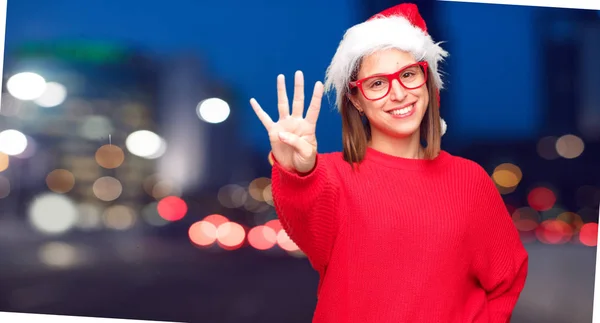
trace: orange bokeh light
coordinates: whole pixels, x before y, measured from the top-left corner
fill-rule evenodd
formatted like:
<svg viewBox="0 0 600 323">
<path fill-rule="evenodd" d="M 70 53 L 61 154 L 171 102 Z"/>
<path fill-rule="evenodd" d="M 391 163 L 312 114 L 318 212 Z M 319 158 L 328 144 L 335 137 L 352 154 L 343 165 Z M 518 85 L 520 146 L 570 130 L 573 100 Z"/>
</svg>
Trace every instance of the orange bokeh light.
<svg viewBox="0 0 600 323">
<path fill-rule="evenodd" d="M 246 237 L 246 233 L 244 229 L 240 224 L 233 222 L 227 222 L 218 226 L 217 231 L 217 240 L 219 244 L 223 248 L 227 250 L 232 250 L 240 248 L 243 244 Z"/>
<path fill-rule="evenodd" d="M 212 244 L 216 241 L 217 231 L 217 227 L 213 224 L 209 222 L 205 221 L 198 221 L 191 225 L 188 231 L 188 235 L 191 241 L 196 245 L 206 247 Z"/>
<path fill-rule="evenodd" d="M 299 247 L 291 240 L 289 236 L 285 230 L 280 230 L 277 235 L 277 244 L 284 250 L 289 252 L 293 252 L 299 250 Z"/>
</svg>

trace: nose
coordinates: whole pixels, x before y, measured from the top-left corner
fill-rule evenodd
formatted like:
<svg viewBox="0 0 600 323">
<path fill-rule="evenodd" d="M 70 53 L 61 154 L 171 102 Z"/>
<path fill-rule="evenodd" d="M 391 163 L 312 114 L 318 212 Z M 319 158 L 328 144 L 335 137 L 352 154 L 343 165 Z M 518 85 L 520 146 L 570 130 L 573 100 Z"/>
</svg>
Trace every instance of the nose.
<svg viewBox="0 0 600 323">
<path fill-rule="evenodd" d="M 407 95 L 407 90 L 402 86 L 398 80 L 393 80 L 391 84 L 391 88 L 390 92 L 391 96 L 391 99 L 398 101 L 402 101 Z"/>
</svg>

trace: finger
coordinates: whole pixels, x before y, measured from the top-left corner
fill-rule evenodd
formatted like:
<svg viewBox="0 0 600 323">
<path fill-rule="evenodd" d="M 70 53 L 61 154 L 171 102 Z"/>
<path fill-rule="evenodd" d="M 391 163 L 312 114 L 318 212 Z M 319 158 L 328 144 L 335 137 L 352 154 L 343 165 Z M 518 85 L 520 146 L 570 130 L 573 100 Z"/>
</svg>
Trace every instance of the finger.
<svg viewBox="0 0 600 323">
<path fill-rule="evenodd" d="M 281 119 L 285 118 L 290 115 L 289 114 L 289 103 L 286 91 L 285 80 L 285 79 L 284 75 L 279 74 L 277 78 L 277 86 L 278 104 L 279 118 Z"/>
<path fill-rule="evenodd" d="M 316 124 L 320 111 L 323 94 L 324 88 L 322 82 L 316 82 L 314 87 L 313 94 L 306 116 L 306 121 L 312 124 Z"/>
<path fill-rule="evenodd" d="M 304 79 L 303 74 L 300 70 L 295 73 L 295 78 L 294 95 L 292 105 L 292 117 L 302 118 L 303 114 L 304 102 Z"/>
<path fill-rule="evenodd" d="M 280 140 L 284 143 L 290 146 L 302 157 L 308 159 L 313 155 L 314 147 L 309 143 L 298 136 L 292 133 L 286 132 L 280 132 L 278 135 Z"/>
<path fill-rule="evenodd" d="M 266 129 L 269 131 L 274 123 L 270 117 L 261 107 L 257 101 L 253 98 L 249 101 L 254 111 Z"/>
</svg>

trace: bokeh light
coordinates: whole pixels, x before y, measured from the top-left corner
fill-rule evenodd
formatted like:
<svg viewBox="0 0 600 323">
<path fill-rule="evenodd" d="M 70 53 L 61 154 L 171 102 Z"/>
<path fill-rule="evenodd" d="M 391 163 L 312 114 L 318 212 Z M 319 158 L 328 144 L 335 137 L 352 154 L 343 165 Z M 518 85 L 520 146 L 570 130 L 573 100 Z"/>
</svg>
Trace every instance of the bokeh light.
<svg viewBox="0 0 600 323">
<path fill-rule="evenodd" d="M 241 247 L 246 237 L 246 233 L 244 229 L 240 224 L 233 222 L 227 222 L 218 226 L 217 231 L 217 241 L 221 247 L 227 250 L 232 250 L 237 249 Z"/>
<path fill-rule="evenodd" d="M 564 212 L 559 215 L 558 215 L 556 219 L 563 222 L 567 223 L 572 228 L 575 233 L 579 232 L 584 223 L 580 215 L 576 213 L 572 212 Z"/>
<path fill-rule="evenodd" d="M 290 252 L 294 252 L 298 250 L 299 250 L 298 246 L 293 242 L 285 230 L 280 230 L 277 235 L 277 243 L 279 247 L 286 251 Z"/>
<path fill-rule="evenodd" d="M 26 140 L 26 146 L 24 150 L 20 153 L 13 156 L 20 159 L 27 159 L 32 157 L 36 154 L 37 150 L 37 147 L 36 140 L 30 136 L 26 135 L 25 134 Z"/>
<path fill-rule="evenodd" d="M 212 245 L 216 241 L 217 237 L 217 228 L 214 224 L 203 220 L 193 223 L 188 230 L 188 235 L 191 242 L 198 246 L 205 247 Z"/>
<path fill-rule="evenodd" d="M 225 101 L 221 99 L 217 98 L 210 98 L 200 102 L 197 106 L 196 110 L 199 118 L 207 123 L 211 123 L 215 124 L 224 122 L 228 118 L 230 113 L 230 109 L 229 104 Z"/>
<path fill-rule="evenodd" d="M 45 79 L 40 75 L 35 73 L 29 72 L 24 72 L 13 75 L 9 78 L 6 84 L 7 91 L 14 97 L 21 100 L 33 100 L 41 96 L 45 92 L 47 84 Z"/>
<path fill-rule="evenodd" d="M 4 153 L 0 152 L 0 172 L 7 170 L 10 164 L 10 160 L 8 155 Z"/>
<path fill-rule="evenodd" d="M 77 129 L 78 135 L 86 139 L 95 141 L 104 140 L 108 143 L 108 139 L 109 135 L 115 131 L 112 121 L 108 118 L 104 116 L 98 115 L 93 115 L 89 116 L 82 116 L 82 119 L 79 120 L 79 125 Z"/>
<path fill-rule="evenodd" d="M 45 193 L 36 197 L 29 206 L 28 213 L 28 220 L 33 227 L 40 232 L 51 235 L 64 233 L 74 227 L 78 219 L 78 211 L 76 206 L 72 200 L 66 196 L 54 193 Z"/>
<path fill-rule="evenodd" d="M 581 227 L 579 234 L 579 238 L 581 243 L 586 246 L 592 247 L 596 247 L 597 246 L 598 234 L 598 223 L 592 223 L 594 222 L 590 223 L 587 223 Z"/>
<path fill-rule="evenodd" d="M 511 163 L 504 163 L 497 166 L 494 170 L 492 174 L 492 179 L 496 184 L 501 194 L 508 194 L 513 192 L 516 188 L 520 182 L 522 178 L 522 174 L 521 170 L 518 166 Z"/>
<path fill-rule="evenodd" d="M 222 224 L 223 224 L 230 221 L 224 216 L 219 214 L 212 214 L 207 216 L 202 220 L 211 223 L 216 227 L 218 227 Z"/>
<path fill-rule="evenodd" d="M 512 218 L 515 225 L 518 230 L 523 232 L 527 232 L 536 229 L 541 219 L 540 215 L 537 211 L 532 208 L 527 207 L 523 207 L 515 210 L 512 214 Z"/>
<path fill-rule="evenodd" d="M 57 106 L 63 103 L 67 96 L 67 90 L 65 86 L 59 83 L 55 82 L 48 82 L 43 93 L 38 97 L 34 101 L 38 106 L 48 108 Z"/>
<path fill-rule="evenodd" d="M 46 178 L 46 184 L 50 190 L 56 193 L 66 193 L 72 190 L 75 184 L 75 178 L 73 174 L 69 171 L 65 169 L 55 169 L 48 174 Z"/>
<path fill-rule="evenodd" d="M 585 147 L 584 143 L 582 139 L 574 135 L 569 134 L 560 137 L 556 142 L 556 150 L 559 155 L 564 158 L 568 159 L 572 159 L 580 156 L 583 152 Z"/>
<path fill-rule="evenodd" d="M 554 205 L 556 201 L 556 196 L 554 192 L 548 188 L 544 187 L 536 187 L 529 192 L 527 199 L 530 206 L 534 209 L 538 211 L 545 211 L 551 209 Z"/>
<path fill-rule="evenodd" d="M 80 203 L 78 206 L 79 215 L 78 220 L 75 225 L 78 228 L 86 231 L 91 230 L 99 229 L 102 223 L 101 218 L 103 211 L 100 206 L 94 204 L 88 203 Z"/>
<path fill-rule="evenodd" d="M 0 132 L 0 152 L 11 156 L 18 155 L 22 153 L 26 150 L 28 141 L 26 136 L 18 130 L 8 129 Z"/>
<path fill-rule="evenodd" d="M 95 155 L 95 159 L 98 164 L 102 167 L 108 169 L 113 169 L 119 167 L 125 161 L 125 156 L 123 150 L 119 147 L 115 145 L 110 144 L 106 144 L 97 149 Z"/>
<path fill-rule="evenodd" d="M 242 207 L 245 203 L 248 197 L 248 193 L 245 188 L 239 185 L 235 184 L 229 184 L 220 188 L 218 195 L 218 199 L 221 204 L 225 207 L 230 208 L 237 208 Z"/>
<path fill-rule="evenodd" d="M 136 215 L 134 210 L 130 207 L 123 205 L 115 205 L 106 209 L 103 214 L 102 219 L 106 227 L 110 229 L 117 230 L 126 230 L 130 228 L 135 224 L 136 220 Z"/>
<path fill-rule="evenodd" d="M 565 222 L 552 219 L 543 221 L 536 230 L 536 235 L 539 241 L 546 244 L 563 244 L 567 242 L 571 239 L 573 235 L 573 231 L 571 227 Z"/>
<path fill-rule="evenodd" d="M 128 151 L 134 155 L 144 158 L 149 159 L 153 159 L 158 158 L 162 156 L 166 150 L 166 143 L 160 136 L 153 132 L 146 130 L 140 130 L 134 132 L 127 136 L 125 143 Z"/>
<path fill-rule="evenodd" d="M 248 192 L 251 197 L 255 200 L 258 201 L 263 202 L 265 201 L 264 196 L 264 190 L 270 185 L 271 181 L 269 178 L 264 177 L 260 177 L 255 179 L 251 181 L 248 187 Z"/>
<path fill-rule="evenodd" d="M 537 147 L 537 151 L 540 156 L 544 159 L 549 160 L 553 160 L 559 158 L 556 148 L 557 137 L 553 136 L 542 137 L 538 142 Z"/>
<path fill-rule="evenodd" d="M 266 250 L 272 248 L 276 244 L 277 240 L 277 234 L 273 228 L 267 226 L 262 225 L 251 228 L 248 233 L 248 237 L 247 237 L 249 244 L 253 247 L 258 250 Z"/>
<path fill-rule="evenodd" d="M 38 257 L 41 262 L 47 266 L 56 269 L 67 269 L 72 267 L 82 260 L 81 254 L 77 248 L 69 244 L 61 242 L 48 242 L 41 246 L 38 251 Z"/>
<path fill-rule="evenodd" d="M 164 219 L 171 222 L 181 220 L 186 214 L 188 210 L 188 206 L 184 200 L 176 196 L 168 196 L 159 201 L 157 205 L 157 210 L 160 216 Z"/>
<path fill-rule="evenodd" d="M 94 181 L 92 188 L 94 195 L 99 199 L 106 202 L 113 201 L 120 197 L 122 193 L 123 189 L 121 182 L 117 179 L 113 177 L 109 176 L 104 176 Z"/>
</svg>

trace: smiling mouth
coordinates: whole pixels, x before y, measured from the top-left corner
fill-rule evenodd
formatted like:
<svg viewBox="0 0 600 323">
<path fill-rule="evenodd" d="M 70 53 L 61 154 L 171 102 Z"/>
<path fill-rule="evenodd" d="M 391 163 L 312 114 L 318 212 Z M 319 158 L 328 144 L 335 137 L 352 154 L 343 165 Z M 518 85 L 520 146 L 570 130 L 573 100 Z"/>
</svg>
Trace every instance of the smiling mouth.
<svg viewBox="0 0 600 323">
<path fill-rule="evenodd" d="M 395 116 L 402 116 L 410 114 L 413 110 L 414 108 L 414 104 L 412 104 L 403 108 L 399 108 L 388 111 L 386 112 L 388 113 Z"/>
</svg>

